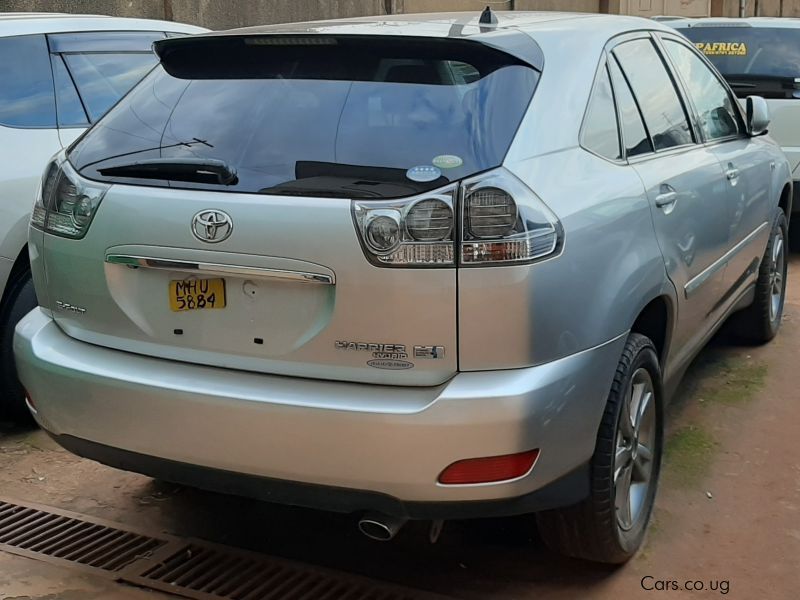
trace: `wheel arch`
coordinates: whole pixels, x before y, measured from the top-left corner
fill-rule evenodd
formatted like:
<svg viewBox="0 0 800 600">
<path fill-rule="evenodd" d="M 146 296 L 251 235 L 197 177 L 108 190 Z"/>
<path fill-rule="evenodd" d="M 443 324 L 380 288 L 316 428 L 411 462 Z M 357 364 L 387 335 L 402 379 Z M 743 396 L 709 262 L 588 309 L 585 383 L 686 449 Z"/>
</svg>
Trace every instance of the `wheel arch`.
<svg viewBox="0 0 800 600">
<path fill-rule="evenodd" d="M 650 339 L 656 348 L 660 363 L 664 366 L 668 353 L 675 316 L 675 306 L 672 298 L 667 294 L 662 294 L 653 298 L 640 310 L 631 326 L 630 331 L 644 335 Z"/>
<path fill-rule="evenodd" d="M 13 287 L 13 283 L 24 273 L 30 270 L 30 260 L 28 252 L 27 242 L 19 252 L 15 260 L 6 282 L 2 294 L 2 301 L 0 301 L 0 306 L 5 306 L 9 290 Z"/>
<path fill-rule="evenodd" d="M 787 181 L 784 185 L 780 195 L 778 204 L 779 206 L 786 216 L 788 221 L 790 221 L 793 208 L 793 196 L 792 183 Z"/>
</svg>

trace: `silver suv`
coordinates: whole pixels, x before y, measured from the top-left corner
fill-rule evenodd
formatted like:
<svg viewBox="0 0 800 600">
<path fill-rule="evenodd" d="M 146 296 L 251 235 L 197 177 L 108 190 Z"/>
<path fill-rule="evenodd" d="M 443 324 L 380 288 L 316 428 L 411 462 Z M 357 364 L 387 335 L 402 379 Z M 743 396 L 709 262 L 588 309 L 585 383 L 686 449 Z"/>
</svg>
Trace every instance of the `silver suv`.
<svg viewBox="0 0 800 600">
<path fill-rule="evenodd" d="M 786 275 L 785 244 L 792 181 L 787 160 L 765 133 L 768 118 L 762 98 L 750 98 L 746 115 L 725 83 L 685 38 L 654 22 L 626 17 L 488 12 L 482 15 L 408 16 L 266 27 L 155 42 L 161 64 L 99 123 L 47 168 L 33 213 L 29 246 L 40 306 L 17 327 L 15 355 L 33 414 L 61 445 L 80 455 L 159 478 L 279 502 L 358 513 L 362 532 L 389 540 L 405 519 L 447 519 L 537 512 L 543 538 L 561 552 L 603 562 L 623 562 L 639 547 L 652 509 L 661 458 L 664 403 L 691 359 L 728 316 L 737 313 L 739 331 L 755 342 L 771 340 L 780 325 Z"/>
</svg>

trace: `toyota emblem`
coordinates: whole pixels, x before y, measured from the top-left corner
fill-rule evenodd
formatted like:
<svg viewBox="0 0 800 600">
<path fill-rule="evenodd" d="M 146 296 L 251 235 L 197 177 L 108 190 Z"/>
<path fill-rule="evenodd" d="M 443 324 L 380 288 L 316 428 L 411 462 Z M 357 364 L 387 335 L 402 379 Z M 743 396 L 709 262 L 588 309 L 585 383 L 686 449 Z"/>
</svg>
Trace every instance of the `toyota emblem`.
<svg viewBox="0 0 800 600">
<path fill-rule="evenodd" d="M 208 243 L 217 243 L 225 240 L 231 235 L 233 227 L 231 217 L 223 211 L 210 209 L 201 211 L 194 216 L 192 220 L 192 234 L 199 240 Z"/>
</svg>

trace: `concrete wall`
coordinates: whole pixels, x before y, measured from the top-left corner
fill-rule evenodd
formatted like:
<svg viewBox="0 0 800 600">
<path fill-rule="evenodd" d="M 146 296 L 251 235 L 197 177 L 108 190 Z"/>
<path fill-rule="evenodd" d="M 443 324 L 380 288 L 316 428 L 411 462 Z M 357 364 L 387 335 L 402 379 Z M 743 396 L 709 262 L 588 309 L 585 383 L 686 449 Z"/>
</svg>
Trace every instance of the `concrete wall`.
<svg viewBox="0 0 800 600">
<path fill-rule="evenodd" d="M 754 16 L 757 6 L 759 16 L 771 16 L 800 17 L 800 0 L 746 0 L 746 12 L 748 16 Z M 716 16 L 722 16 L 735 17 L 739 16 L 739 0 L 712 0 L 712 14 Z"/>
<path fill-rule="evenodd" d="M 542 10 L 578 12 L 598 12 L 600 8 L 600 0 L 509 0 L 504 3 L 490 4 L 495 10 L 510 10 L 512 6 L 516 10 Z M 486 0 L 397 0 L 397 13 L 433 12 L 446 11 L 481 11 L 487 6 Z"/>
<path fill-rule="evenodd" d="M 261 24 L 396 13 L 452 11 L 479 11 L 486 7 L 486 0 L 0 0 L 0 11 L 39 11 L 105 14 L 174 20 L 219 29 Z M 601 0 L 509 0 L 505 7 L 501 2 L 491 5 L 498 10 L 508 8 L 513 1 L 517 10 L 538 10 L 595 11 L 600 9 Z"/>
<path fill-rule="evenodd" d="M 450 11 L 480 11 L 487 5 L 486 0 L 0 0 L 0 11 L 40 11 L 106 14 L 175 20 L 220 29 L 260 24 L 395 13 Z M 509 0 L 504 4 L 500 1 L 494 0 L 493 7 L 499 10 L 513 7 L 518 10 L 549 10 L 605 12 L 650 16 L 658 14 L 693 16 L 719 15 L 738 16 L 739 0 Z M 760 16 L 800 16 L 800 0 L 747 0 L 748 14 L 753 15 L 758 1 Z"/>
<path fill-rule="evenodd" d="M 657 15 L 672 15 L 690 17 L 701 17 L 710 15 L 710 0 L 620 0 L 620 5 L 619 12 L 623 14 L 636 15 L 646 17 L 651 17 Z"/>
<path fill-rule="evenodd" d="M 104 14 L 150 18 L 166 19 L 200 25 L 213 29 L 221 29 L 260 24 L 369 15 L 384 14 L 402 0 L 0 0 L 0 11 L 41 11 Z"/>
</svg>

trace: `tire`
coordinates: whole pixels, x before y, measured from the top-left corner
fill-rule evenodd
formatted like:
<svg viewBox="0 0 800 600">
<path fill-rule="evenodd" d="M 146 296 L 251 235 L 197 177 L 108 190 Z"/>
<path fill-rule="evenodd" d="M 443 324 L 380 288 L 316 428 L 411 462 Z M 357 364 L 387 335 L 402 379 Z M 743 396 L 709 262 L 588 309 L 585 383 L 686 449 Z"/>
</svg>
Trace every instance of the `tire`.
<svg viewBox="0 0 800 600">
<path fill-rule="evenodd" d="M 785 214 L 780 209 L 774 221 L 771 234 L 759 270 L 755 290 L 755 298 L 753 304 L 731 317 L 731 332 L 743 341 L 756 345 L 765 344 L 774 338 L 781 325 L 786 293 L 788 238 L 787 232 L 788 224 Z"/>
<path fill-rule="evenodd" d="M 10 284 L 0 317 L 0 416 L 19 422 L 29 424 L 33 422 L 32 416 L 28 410 L 25 401 L 25 392 L 17 376 L 13 350 L 14 330 L 17 324 L 24 316 L 38 305 L 30 271 L 26 270 L 15 278 Z"/>
<path fill-rule="evenodd" d="M 537 523 L 541 537 L 551 549 L 568 556 L 608 564 L 621 564 L 630 559 L 641 546 L 652 511 L 659 477 L 663 442 L 661 371 L 655 347 L 647 337 L 636 333 L 630 333 L 618 365 L 601 423 L 591 464 L 590 495 L 577 505 L 537 513 Z M 642 419 L 625 423 L 632 403 L 638 407 L 645 406 Z M 641 402 L 647 396 L 649 401 Z"/>
</svg>

